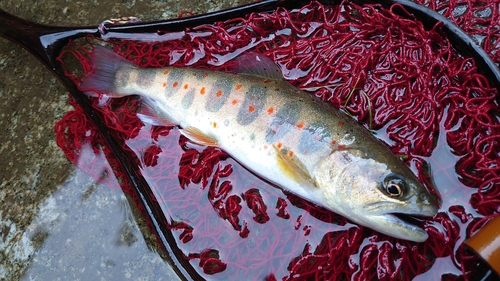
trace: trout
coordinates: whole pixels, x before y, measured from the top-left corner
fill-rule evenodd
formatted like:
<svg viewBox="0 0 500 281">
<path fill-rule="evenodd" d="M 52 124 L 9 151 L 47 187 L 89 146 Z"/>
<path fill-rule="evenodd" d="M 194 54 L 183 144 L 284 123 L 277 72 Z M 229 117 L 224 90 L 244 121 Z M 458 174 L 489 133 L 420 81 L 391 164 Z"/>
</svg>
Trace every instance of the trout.
<svg viewBox="0 0 500 281">
<path fill-rule="evenodd" d="M 438 212 L 437 200 L 418 180 L 411 170 L 381 142 L 354 120 L 337 109 L 313 96 L 298 89 L 284 80 L 279 69 L 270 59 L 258 54 L 247 55 L 245 66 L 238 74 L 190 68 L 141 68 L 104 47 L 96 47 L 92 55 L 93 72 L 80 84 L 80 89 L 92 93 L 99 93 L 112 97 L 135 95 L 142 97 L 143 109 L 138 115 L 147 123 L 178 126 L 181 133 L 194 143 L 219 147 L 249 170 L 270 182 L 307 200 L 341 215 L 356 223 L 393 237 L 423 243 L 428 237 L 426 231 L 403 217 L 408 216 L 432 217 Z"/>
</svg>

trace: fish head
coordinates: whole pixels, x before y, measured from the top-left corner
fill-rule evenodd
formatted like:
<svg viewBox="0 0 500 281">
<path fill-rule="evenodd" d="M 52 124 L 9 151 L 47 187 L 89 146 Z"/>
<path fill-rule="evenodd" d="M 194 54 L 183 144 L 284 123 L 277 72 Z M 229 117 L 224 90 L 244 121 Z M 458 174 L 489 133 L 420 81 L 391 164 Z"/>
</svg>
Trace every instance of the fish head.
<svg viewBox="0 0 500 281">
<path fill-rule="evenodd" d="M 405 219 L 412 216 L 431 217 L 437 213 L 438 205 L 436 198 L 421 184 L 411 170 L 397 158 L 399 166 L 369 158 L 365 158 L 356 150 L 341 150 L 332 153 L 317 165 L 314 175 L 315 184 L 322 192 L 329 209 L 344 216 L 352 221 L 377 231 L 398 238 L 418 242 L 424 242 L 428 236 L 424 229 Z"/>
</svg>

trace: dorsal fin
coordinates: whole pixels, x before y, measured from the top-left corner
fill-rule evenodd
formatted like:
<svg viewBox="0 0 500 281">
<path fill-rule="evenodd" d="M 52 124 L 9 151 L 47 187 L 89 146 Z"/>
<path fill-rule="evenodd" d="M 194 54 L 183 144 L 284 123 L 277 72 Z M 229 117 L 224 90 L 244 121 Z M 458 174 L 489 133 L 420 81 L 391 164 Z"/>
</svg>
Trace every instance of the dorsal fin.
<svg viewBox="0 0 500 281">
<path fill-rule="evenodd" d="M 240 56 L 236 59 L 236 63 L 234 71 L 235 73 L 244 74 L 254 75 L 276 80 L 282 80 L 283 78 L 281 70 L 273 61 L 262 54 L 257 53 L 253 52 L 249 52 Z"/>
</svg>

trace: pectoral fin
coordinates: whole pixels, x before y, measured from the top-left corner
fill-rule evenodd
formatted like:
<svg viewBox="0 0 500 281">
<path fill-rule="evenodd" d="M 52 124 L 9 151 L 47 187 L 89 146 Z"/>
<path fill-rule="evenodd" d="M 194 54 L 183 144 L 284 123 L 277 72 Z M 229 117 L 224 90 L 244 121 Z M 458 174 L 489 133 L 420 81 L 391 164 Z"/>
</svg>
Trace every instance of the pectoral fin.
<svg viewBox="0 0 500 281">
<path fill-rule="evenodd" d="M 218 141 L 214 138 L 202 132 L 198 129 L 193 127 L 187 127 L 183 129 L 180 129 L 181 134 L 188 138 L 191 141 L 197 144 L 202 145 L 209 146 L 213 146 L 217 147 L 218 145 Z"/>
<path fill-rule="evenodd" d="M 317 187 L 314 181 L 309 172 L 305 166 L 298 157 L 293 154 L 289 148 L 283 147 L 279 147 L 273 144 L 273 148 L 277 151 L 277 162 L 280 169 L 286 176 L 295 181 L 303 185 L 308 186 L 315 188 Z"/>
</svg>

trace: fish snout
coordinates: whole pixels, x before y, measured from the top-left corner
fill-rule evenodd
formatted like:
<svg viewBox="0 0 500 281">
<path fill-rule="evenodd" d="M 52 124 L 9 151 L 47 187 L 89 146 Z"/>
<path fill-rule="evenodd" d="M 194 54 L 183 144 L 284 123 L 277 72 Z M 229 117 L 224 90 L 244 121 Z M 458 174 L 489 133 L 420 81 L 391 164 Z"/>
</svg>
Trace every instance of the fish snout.
<svg viewBox="0 0 500 281">
<path fill-rule="evenodd" d="M 432 217 L 437 214 L 439 207 L 439 201 L 437 197 L 426 190 L 421 192 L 418 195 L 417 201 L 417 205 L 421 207 L 422 216 L 423 215 Z"/>
</svg>

